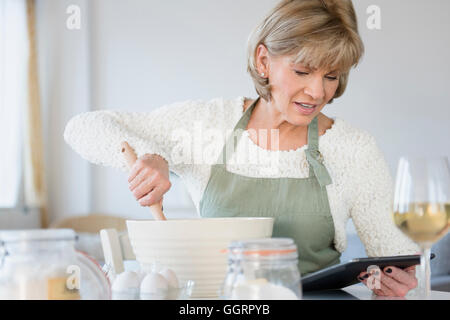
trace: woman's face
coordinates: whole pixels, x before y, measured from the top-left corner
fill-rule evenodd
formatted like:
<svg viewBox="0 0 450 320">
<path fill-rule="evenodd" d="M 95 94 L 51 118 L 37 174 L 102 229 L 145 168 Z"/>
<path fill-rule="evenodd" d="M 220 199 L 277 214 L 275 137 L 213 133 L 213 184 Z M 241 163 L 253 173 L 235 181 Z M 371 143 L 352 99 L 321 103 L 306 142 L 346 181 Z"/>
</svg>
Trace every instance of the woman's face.
<svg viewBox="0 0 450 320">
<path fill-rule="evenodd" d="M 301 64 L 292 64 L 292 56 L 273 57 L 268 55 L 264 45 L 259 56 L 261 59 L 263 72 L 267 75 L 272 88 L 272 99 L 270 103 L 275 108 L 281 113 L 284 120 L 296 126 L 307 126 L 321 111 L 324 107 L 334 96 L 339 84 L 339 72 L 330 70 L 313 70 Z M 314 107 L 303 106 L 300 104 L 314 105 Z"/>
</svg>

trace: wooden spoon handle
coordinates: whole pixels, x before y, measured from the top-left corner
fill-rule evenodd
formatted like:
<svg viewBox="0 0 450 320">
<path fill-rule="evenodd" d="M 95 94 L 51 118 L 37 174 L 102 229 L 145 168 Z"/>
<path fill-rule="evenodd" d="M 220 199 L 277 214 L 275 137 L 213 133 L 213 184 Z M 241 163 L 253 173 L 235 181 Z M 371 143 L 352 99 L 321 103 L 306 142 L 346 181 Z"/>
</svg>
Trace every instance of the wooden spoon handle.
<svg viewBox="0 0 450 320">
<path fill-rule="evenodd" d="M 126 141 L 125 141 L 121 143 L 121 151 L 125 158 L 129 169 L 131 169 L 136 161 L 137 157 L 134 151 L 129 145 Z M 150 206 L 150 209 L 155 220 L 166 220 L 162 210 L 162 201 L 159 202 Z"/>
</svg>

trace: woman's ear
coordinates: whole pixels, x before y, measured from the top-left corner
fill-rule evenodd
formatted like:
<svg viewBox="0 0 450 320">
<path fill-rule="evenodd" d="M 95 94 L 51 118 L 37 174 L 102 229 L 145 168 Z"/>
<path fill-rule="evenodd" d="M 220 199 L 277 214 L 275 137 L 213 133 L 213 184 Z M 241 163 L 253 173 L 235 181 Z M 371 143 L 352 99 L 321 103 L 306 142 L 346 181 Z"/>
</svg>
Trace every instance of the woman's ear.
<svg viewBox="0 0 450 320">
<path fill-rule="evenodd" d="M 269 65 L 268 67 L 269 58 L 268 51 L 264 44 L 259 44 L 257 49 L 256 58 L 256 63 L 258 70 L 259 74 L 260 74 L 264 73 L 266 77 L 269 73 Z"/>
</svg>

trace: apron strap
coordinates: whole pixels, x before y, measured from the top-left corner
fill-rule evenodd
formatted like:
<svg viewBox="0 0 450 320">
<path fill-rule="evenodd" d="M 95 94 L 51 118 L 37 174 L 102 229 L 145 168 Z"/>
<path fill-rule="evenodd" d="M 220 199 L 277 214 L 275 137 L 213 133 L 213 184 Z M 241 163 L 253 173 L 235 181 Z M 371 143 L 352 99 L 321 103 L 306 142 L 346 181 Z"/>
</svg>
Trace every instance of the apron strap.
<svg viewBox="0 0 450 320">
<path fill-rule="evenodd" d="M 319 140 L 318 131 L 318 120 L 317 115 L 312 121 L 308 127 L 308 147 L 305 151 L 306 157 L 309 164 L 309 176 L 315 175 L 321 187 L 323 187 L 332 183 L 332 181 L 327 169 L 326 168 L 323 163 L 323 158 L 321 154 L 318 149 L 318 138 Z"/>
<path fill-rule="evenodd" d="M 225 167 L 228 161 L 235 150 L 235 146 L 237 146 L 243 133 L 245 130 L 248 123 L 250 119 L 251 114 L 256 105 L 260 99 L 259 96 L 245 112 L 234 128 L 230 136 L 227 140 L 216 162 L 217 165 Z M 235 136 L 238 139 L 235 143 Z"/>
</svg>

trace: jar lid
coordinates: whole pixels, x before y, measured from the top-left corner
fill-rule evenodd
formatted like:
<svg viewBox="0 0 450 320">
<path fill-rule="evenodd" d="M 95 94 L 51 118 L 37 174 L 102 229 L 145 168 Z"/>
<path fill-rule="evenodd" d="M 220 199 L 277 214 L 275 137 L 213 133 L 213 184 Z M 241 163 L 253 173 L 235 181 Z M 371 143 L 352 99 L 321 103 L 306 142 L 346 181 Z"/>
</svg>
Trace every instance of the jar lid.
<svg viewBox="0 0 450 320">
<path fill-rule="evenodd" d="M 38 240 L 43 241 L 47 240 L 51 241 L 56 240 L 76 240 L 76 234 L 74 230 L 70 229 L 31 229 L 29 230 L 9 230 L 0 232 L 0 242 L 8 243 L 12 242 L 29 241 L 33 241 Z"/>
<path fill-rule="evenodd" d="M 263 238 L 261 239 L 254 239 L 235 241 L 230 243 L 228 251 L 231 258 L 252 259 L 258 258 L 267 259 L 294 259 L 298 258 L 297 247 L 292 238 Z"/>
</svg>

